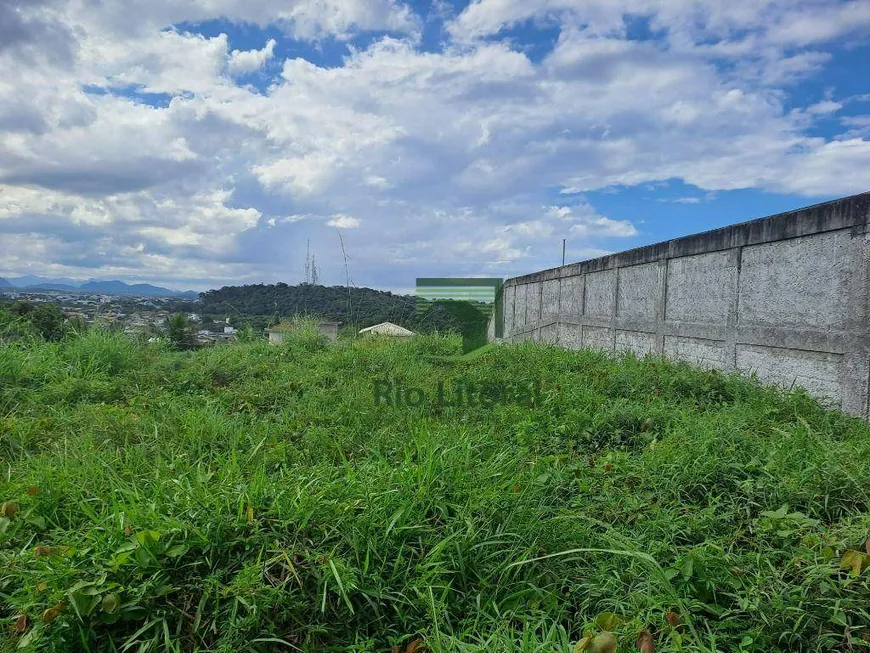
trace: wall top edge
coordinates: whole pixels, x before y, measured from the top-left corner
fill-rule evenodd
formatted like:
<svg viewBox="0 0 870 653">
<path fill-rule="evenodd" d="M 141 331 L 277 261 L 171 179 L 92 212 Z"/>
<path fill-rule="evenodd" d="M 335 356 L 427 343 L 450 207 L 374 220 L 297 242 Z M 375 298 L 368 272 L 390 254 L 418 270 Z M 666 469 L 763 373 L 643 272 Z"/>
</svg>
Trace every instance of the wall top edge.
<svg viewBox="0 0 870 653">
<path fill-rule="evenodd" d="M 870 192 L 868 192 L 782 213 L 616 253 L 602 257 L 545 270 L 509 279 L 505 282 L 506 286 L 539 282 L 624 267 L 766 243 L 813 235 L 855 227 L 865 228 L 870 222 Z"/>
</svg>

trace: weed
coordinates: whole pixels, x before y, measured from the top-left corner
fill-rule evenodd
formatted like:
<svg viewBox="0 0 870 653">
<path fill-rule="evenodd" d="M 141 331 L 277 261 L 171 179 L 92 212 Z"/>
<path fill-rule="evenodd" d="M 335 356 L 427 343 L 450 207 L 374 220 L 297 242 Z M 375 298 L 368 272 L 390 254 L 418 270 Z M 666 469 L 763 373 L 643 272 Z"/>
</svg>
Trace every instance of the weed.
<svg viewBox="0 0 870 653">
<path fill-rule="evenodd" d="M 254 342 L 181 353 L 96 330 L 50 344 L 23 339 L 0 346 L 0 650 L 81 651 L 538 651 L 605 650 L 684 651 L 857 651 L 870 646 L 870 514 L 870 425 L 826 410 L 801 392 L 785 393 L 749 381 L 655 359 L 613 358 L 592 351 L 568 352 L 531 343 L 491 348 L 463 360 L 457 338 L 350 339 L 327 343 L 310 324 L 300 323 L 280 347 Z M 377 377 L 431 390 L 444 378 L 509 385 L 519 379 L 540 382 L 543 391 L 533 405 L 378 407 L 372 403 L 372 383 Z"/>
</svg>

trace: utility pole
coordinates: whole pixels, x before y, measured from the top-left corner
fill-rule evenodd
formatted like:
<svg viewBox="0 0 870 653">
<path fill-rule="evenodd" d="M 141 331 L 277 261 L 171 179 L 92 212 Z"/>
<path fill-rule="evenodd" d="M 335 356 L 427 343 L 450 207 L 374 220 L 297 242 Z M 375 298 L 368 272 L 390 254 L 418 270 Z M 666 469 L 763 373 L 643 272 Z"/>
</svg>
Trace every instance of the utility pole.
<svg viewBox="0 0 870 653">
<path fill-rule="evenodd" d="M 564 266 L 566 262 L 566 239 L 563 239 L 562 246 L 562 266 Z"/>
</svg>

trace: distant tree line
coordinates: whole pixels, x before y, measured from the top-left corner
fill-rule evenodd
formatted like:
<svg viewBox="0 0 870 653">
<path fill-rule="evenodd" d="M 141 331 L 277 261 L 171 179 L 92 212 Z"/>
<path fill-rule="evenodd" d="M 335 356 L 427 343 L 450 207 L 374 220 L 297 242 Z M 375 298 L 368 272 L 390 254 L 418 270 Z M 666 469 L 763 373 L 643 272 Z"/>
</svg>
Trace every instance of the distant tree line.
<svg viewBox="0 0 870 653">
<path fill-rule="evenodd" d="M 460 331 L 463 327 L 460 312 L 450 309 L 449 303 L 435 302 L 418 311 L 418 297 L 411 295 L 403 295 L 366 288 L 302 284 L 294 286 L 283 283 L 223 287 L 200 294 L 199 311 L 205 316 L 230 316 L 234 323 L 248 324 L 258 329 L 288 317 L 309 315 L 328 320 L 340 322 L 349 327 L 359 328 L 388 321 L 416 331 Z"/>
<path fill-rule="evenodd" d="M 49 341 L 55 341 L 59 340 L 69 333 L 87 330 L 87 322 L 77 316 L 68 321 L 58 305 L 50 303 L 41 303 L 37 304 L 20 301 L 0 303 L 0 337 L 6 340 L 14 340 L 30 337 L 37 337 Z"/>
<path fill-rule="evenodd" d="M 388 321 L 419 332 L 485 332 L 486 317 L 479 312 L 485 305 L 473 306 L 466 302 L 442 301 L 429 302 L 411 295 L 402 295 L 365 288 L 330 287 L 311 284 L 290 285 L 279 283 L 227 287 L 202 293 L 198 303 L 184 301 L 174 302 L 168 307 L 172 315 L 161 325 L 155 325 L 144 335 L 164 338 L 176 349 L 196 348 L 196 328 L 220 328 L 227 316 L 237 328 L 238 338 L 254 338 L 262 335 L 264 329 L 285 319 L 308 316 L 339 322 L 349 331 Z M 88 323 L 78 316 L 67 319 L 59 306 L 52 303 L 17 302 L 0 302 L 0 338 L 6 340 L 33 337 L 56 341 L 73 332 L 83 332 L 88 329 Z M 199 327 L 186 316 L 190 313 L 198 313 L 203 317 Z"/>
</svg>

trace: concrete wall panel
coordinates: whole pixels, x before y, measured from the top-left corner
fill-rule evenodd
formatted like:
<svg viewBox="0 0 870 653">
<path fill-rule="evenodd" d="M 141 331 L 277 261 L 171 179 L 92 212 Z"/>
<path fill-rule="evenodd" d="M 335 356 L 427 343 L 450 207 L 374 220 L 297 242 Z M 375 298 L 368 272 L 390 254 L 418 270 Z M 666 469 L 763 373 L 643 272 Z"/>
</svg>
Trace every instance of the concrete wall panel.
<svg viewBox="0 0 870 653">
<path fill-rule="evenodd" d="M 839 407 L 841 403 L 839 376 L 839 367 L 842 361 L 842 355 L 803 351 L 772 347 L 737 345 L 737 369 L 748 374 L 755 374 L 762 383 L 778 385 L 787 389 L 797 386 L 801 386 L 814 395 L 823 399 L 833 407 Z"/>
<path fill-rule="evenodd" d="M 541 319 L 545 321 L 548 319 L 553 319 L 557 317 L 559 313 L 560 279 L 546 280 L 542 284 L 542 292 Z"/>
<path fill-rule="evenodd" d="M 659 299 L 661 278 L 660 266 L 656 263 L 618 269 L 619 277 L 617 308 L 617 315 L 622 318 L 647 319 L 656 319 L 656 309 Z"/>
<path fill-rule="evenodd" d="M 616 330 L 615 346 L 616 352 L 632 352 L 640 358 L 655 352 L 655 334 Z"/>
<path fill-rule="evenodd" d="M 558 332 L 556 323 L 550 325 L 541 327 L 539 338 L 541 342 L 557 345 Z"/>
<path fill-rule="evenodd" d="M 669 260 L 667 273 L 666 320 L 694 323 L 725 324 L 732 299 L 737 270 L 732 252 L 724 251 Z"/>
<path fill-rule="evenodd" d="M 526 309 L 528 284 L 524 284 L 516 286 L 516 302 L 514 314 L 515 324 L 515 328 L 520 329 L 525 328 L 526 322 Z"/>
<path fill-rule="evenodd" d="M 560 314 L 566 316 L 579 316 L 583 314 L 583 292 L 584 280 L 582 276 L 572 276 L 561 280 L 561 307 Z"/>
<path fill-rule="evenodd" d="M 516 308 L 516 286 L 506 286 L 503 291 L 504 333 L 505 339 L 509 339 L 510 334 L 514 331 L 515 325 L 514 316 L 514 312 Z"/>
<path fill-rule="evenodd" d="M 586 300 L 585 309 L 585 315 L 600 317 L 612 317 L 614 309 L 616 270 L 609 270 L 586 275 L 585 282 L 586 286 L 585 293 Z"/>
<path fill-rule="evenodd" d="M 583 348 L 597 349 L 611 351 L 613 350 L 613 333 L 611 329 L 588 326 L 583 327 Z"/>
<path fill-rule="evenodd" d="M 855 261 L 859 243 L 848 230 L 748 247 L 743 250 L 740 280 L 739 320 L 741 324 L 823 328 L 845 328 L 851 304 L 849 289 L 856 266 Z"/>
<path fill-rule="evenodd" d="M 664 342 L 664 355 L 673 359 L 686 361 L 703 368 L 728 370 L 727 354 L 724 342 L 703 339 L 674 336 L 666 336 Z"/>
<path fill-rule="evenodd" d="M 569 349 L 580 349 L 582 346 L 582 331 L 583 327 L 579 325 L 573 324 L 560 323 L 558 326 L 558 344 Z"/>
<path fill-rule="evenodd" d="M 542 304 L 542 282 L 528 284 L 526 298 L 526 324 L 534 324 L 540 321 Z"/>
</svg>

